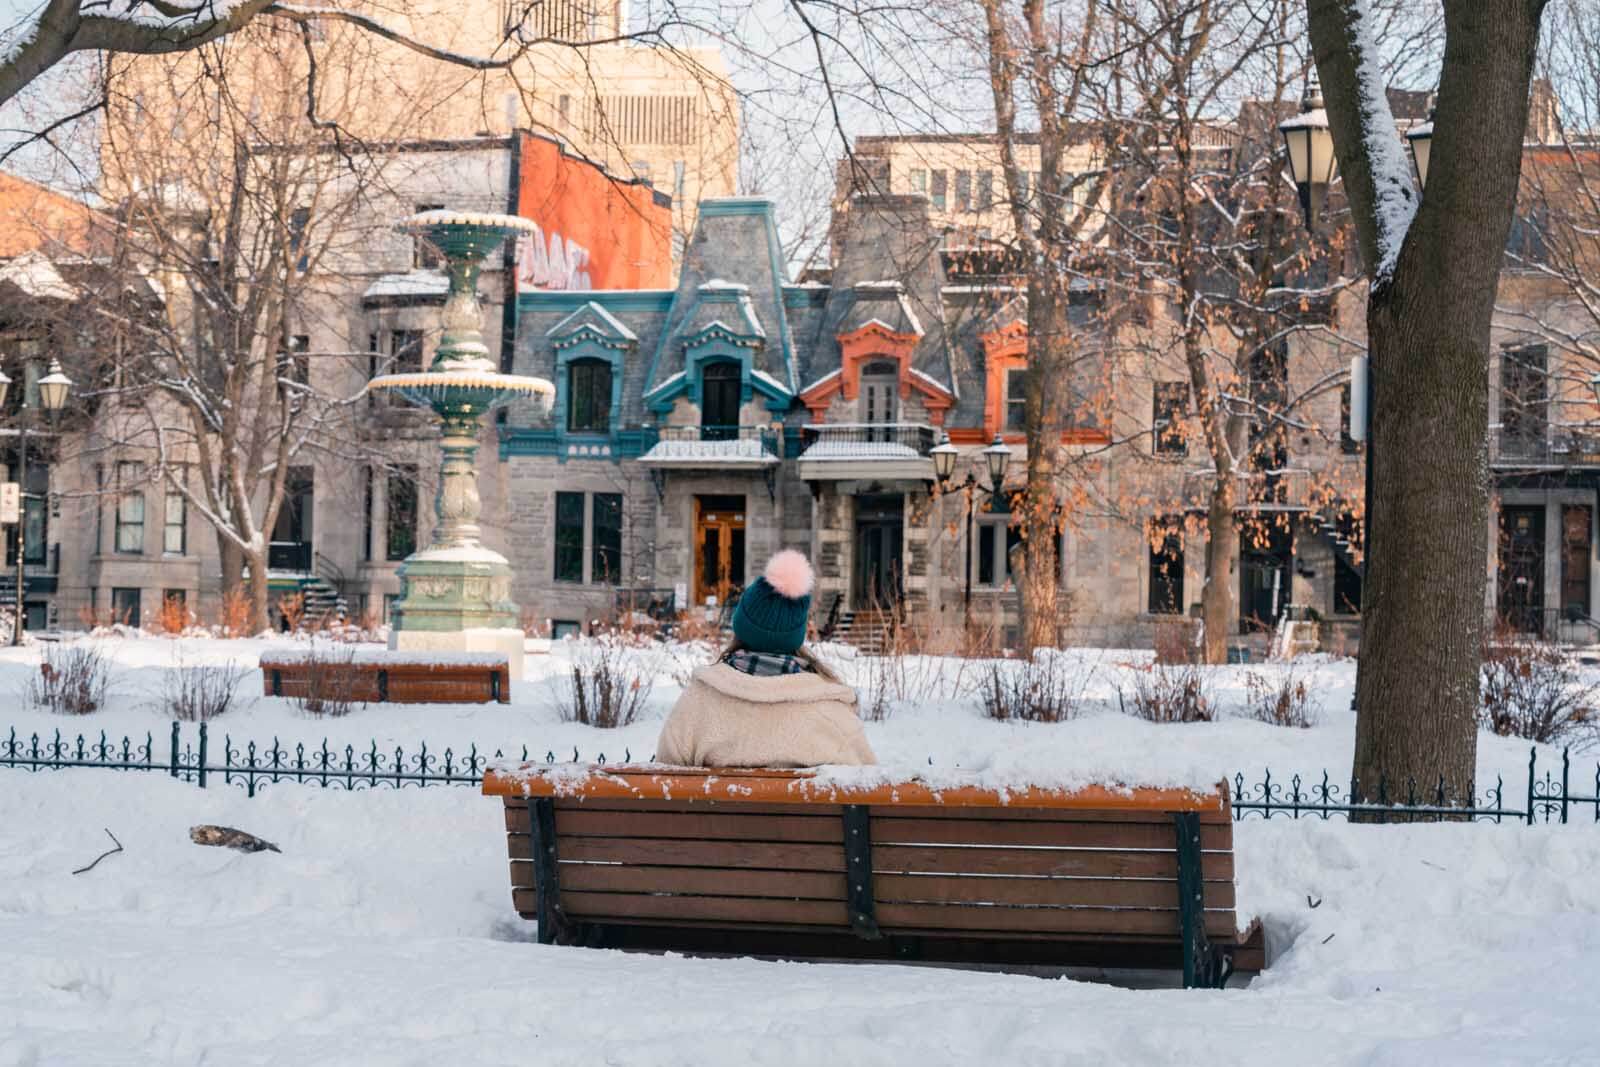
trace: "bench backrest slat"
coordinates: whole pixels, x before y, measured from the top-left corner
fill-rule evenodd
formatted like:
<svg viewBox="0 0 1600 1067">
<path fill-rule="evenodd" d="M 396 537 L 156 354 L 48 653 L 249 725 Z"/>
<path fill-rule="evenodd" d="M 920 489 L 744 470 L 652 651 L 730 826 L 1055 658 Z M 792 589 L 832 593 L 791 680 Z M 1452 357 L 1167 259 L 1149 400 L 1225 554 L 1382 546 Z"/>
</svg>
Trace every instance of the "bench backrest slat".
<svg viewBox="0 0 1600 1067">
<path fill-rule="evenodd" d="M 1090 938 L 1117 936 L 1176 939 L 1179 933 L 1177 847 L 1172 815 L 1161 810 L 1069 808 L 959 808 L 885 804 L 868 806 L 875 920 L 884 933 L 935 936 Z M 824 802 L 791 804 L 605 796 L 592 800 L 566 796 L 553 801 L 560 910 L 568 919 L 614 925 L 650 924 L 846 932 L 850 929 L 842 805 Z M 1224 806 L 1199 816 L 1206 933 L 1230 942 L 1236 935 L 1232 828 Z M 529 800 L 507 796 L 505 814 L 518 910 L 530 915 L 535 907 Z"/>
</svg>

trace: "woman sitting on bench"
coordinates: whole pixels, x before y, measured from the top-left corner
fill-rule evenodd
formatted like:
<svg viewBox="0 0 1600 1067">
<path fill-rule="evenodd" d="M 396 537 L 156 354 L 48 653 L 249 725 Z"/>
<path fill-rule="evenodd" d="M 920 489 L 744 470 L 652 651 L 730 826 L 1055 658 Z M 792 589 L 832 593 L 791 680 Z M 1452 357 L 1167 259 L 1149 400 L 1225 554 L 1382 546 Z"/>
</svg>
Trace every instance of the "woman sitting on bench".
<svg viewBox="0 0 1600 1067">
<path fill-rule="evenodd" d="M 665 724 L 657 744 L 655 760 L 663 764 L 716 767 L 806 767 L 827 764 L 876 764 L 856 713 L 856 693 L 804 647 L 814 578 L 810 564 L 799 552 L 784 549 L 771 558 L 764 572 L 741 594 L 732 619 L 733 638 L 715 664 L 696 670 Z"/>
</svg>

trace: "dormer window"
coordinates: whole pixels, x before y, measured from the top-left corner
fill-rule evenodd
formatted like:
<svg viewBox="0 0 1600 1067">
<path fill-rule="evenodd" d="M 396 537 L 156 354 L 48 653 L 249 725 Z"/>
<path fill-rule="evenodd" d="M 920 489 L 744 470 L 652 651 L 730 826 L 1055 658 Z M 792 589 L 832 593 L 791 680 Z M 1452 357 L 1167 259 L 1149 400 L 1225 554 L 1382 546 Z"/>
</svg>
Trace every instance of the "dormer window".
<svg viewBox="0 0 1600 1067">
<path fill-rule="evenodd" d="M 568 364 L 567 417 L 567 430 L 573 433 L 608 433 L 610 428 L 612 389 L 612 369 L 609 363 L 596 359 L 579 359 Z"/>
<path fill-rule="evenodd" d="M 701 415 L 702 437 L 706 440 L 731 440 L 738 437 L 742 388 L 740 364 L 727 359 L 704 364 L 702 371 L 702 400 Z"/>
<path fill-rule="evenodd" d="M 869 424 L 893 424 L 896 417 L 896 395 L 898 390 L 899 376 L 898 364 L 887 361 L 874 361 L 862 367 L 860 380 L 862 421 Z"/>
</svg>

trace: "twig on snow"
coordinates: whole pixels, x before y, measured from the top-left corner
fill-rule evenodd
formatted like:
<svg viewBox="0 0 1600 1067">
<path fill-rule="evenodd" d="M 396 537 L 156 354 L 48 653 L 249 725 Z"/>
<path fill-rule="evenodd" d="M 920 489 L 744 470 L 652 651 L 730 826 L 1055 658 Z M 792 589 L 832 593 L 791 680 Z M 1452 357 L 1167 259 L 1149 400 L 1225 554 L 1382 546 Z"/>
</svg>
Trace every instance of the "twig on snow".
<svg viewBox="0 0 1600 1067">
<path fill-rule="evenodd" d="M 70 872 L 74 875 L 85 873 L 93 869 L 99 862 L 111 855 L 124 851 L 123 846 L 107 827 L 103 830 L 113 842 L 116 847 L 103 853 L 86 866 Z"/>
</svg>

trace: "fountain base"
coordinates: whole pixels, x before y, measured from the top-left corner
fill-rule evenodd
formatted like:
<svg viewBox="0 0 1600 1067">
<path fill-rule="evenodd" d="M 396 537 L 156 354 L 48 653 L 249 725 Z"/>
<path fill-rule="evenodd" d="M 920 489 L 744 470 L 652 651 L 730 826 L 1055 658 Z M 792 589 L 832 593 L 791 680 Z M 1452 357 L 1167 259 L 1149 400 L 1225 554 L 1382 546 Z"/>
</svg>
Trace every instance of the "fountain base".
<svg viewBox="0 0 1600 1067">
<path fill-rule="evenodd" d="M 505 558 L 489 549 L 475 547 L 431 548 L 410 557 L 400 569 L 401 597 L 394 607 L 389 646 L 394 650 L 414 653 L 435 652 L 504 653 L 507 657 L 513 682 L 522 678 L 525 636 L 521 629 L 517 605 L 509 599 L 512 570 Z"/>
</svg>

